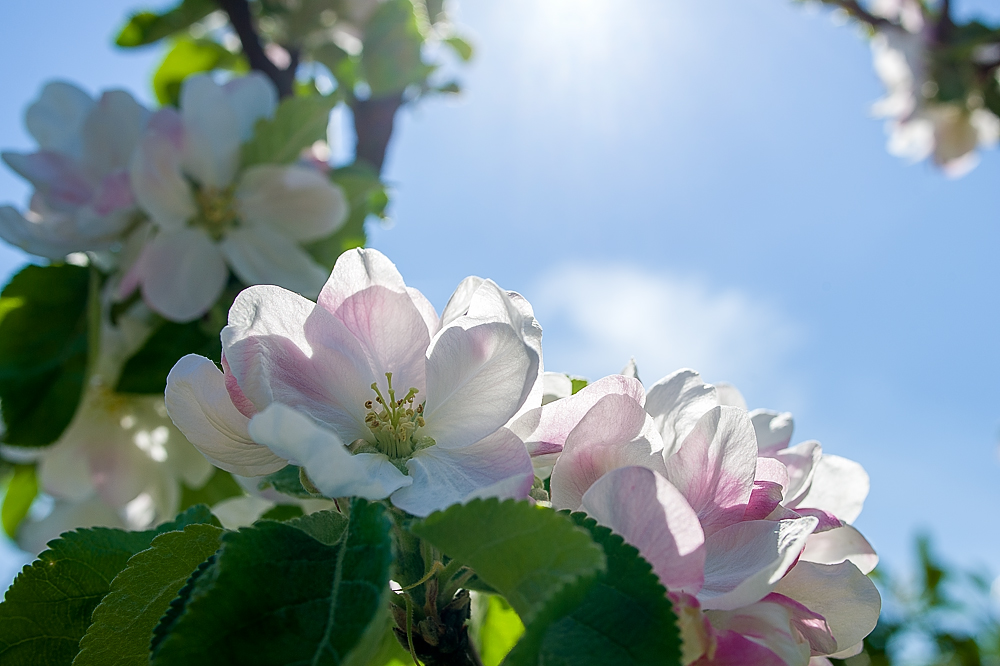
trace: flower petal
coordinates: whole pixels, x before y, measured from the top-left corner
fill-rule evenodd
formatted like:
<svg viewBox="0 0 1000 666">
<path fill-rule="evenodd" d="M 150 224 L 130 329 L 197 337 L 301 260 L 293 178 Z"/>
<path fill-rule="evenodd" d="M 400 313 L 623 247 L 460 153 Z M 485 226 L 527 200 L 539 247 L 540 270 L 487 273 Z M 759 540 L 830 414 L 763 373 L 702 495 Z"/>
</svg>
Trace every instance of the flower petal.
<svg viewBox="0 0 1000 666">
<path fill-rule="evenodd" d="M 278 104 L 278 98 L 276 89 L 269 79 L 263 74 L 258 72 L 251 72 L 244 76 L 231 79 L 222 86 L 222 91 L 228 99 L 229 104 L 235 111 L 237 117 L 239 136 L 242 143 L 251 138 L 257 121 L 261 119 L 273 116 Z"/>
<path fill-rule="evenodd" d="M 370 287 L 377 286 L 401 293 L 406 293 L 407 288 L 403 279 L 396 267 L 386 256 L 374 249 L 356 248 L 343 253 L 338 257 L 332 272 L 318 297 L 317 303 L 334 315 L 345 300 Z"/>
<path fill-rule="evenodd" d="M 414 480 L 400 472 L 384 455 L 365 453 L 352 455 L 334 432 L 321 426 L 304 414 L 282 404 L 273 403 L 250 420 L 249 433 L 254 440 L 269 447 L 274 453 L 304 468 L 313 484 L 328 497 L 356 496 L 371 500 L 384 499 L 399 489 L 410 485 Z"/>
<path fill-rule="evenodd" d="M 689 369 L 681 369 L 662 379 L 651 387 L 646 398 L 646 409 L 653 418 L 664 442 L 665 456 L 672 454 L 703 415 L 718 404 L 715 387 L 704 383 L 698 373 Z"/>
<path fill-rule="evenodd" d="M 57 261 L 64 259 L 67 254 L 85 249 L 79 242 L 66 242 L 66 235 L 59 233 L 64 225 L 51 223 L 65 220 L 54 220 L 51 216 L 48 220 L 36 222 L 29 221 L 15 209 L 9 206 L 1 206 L 0 211 L 0 238 L 32 254 Z"/>
<path fill-rule="evenodd" d="M 42 149 L 56 151 L 78 157 L 82 148 L 80 141 L 80 130 L 88 114 L 96 104 L 89 94 L 73 84 L 61 81 L 53 81 L 44 86 L 38 99 L 29 106 L 25 115 L 25 125 Z"/>
<path fill-rule="evenodd" d="M 161 233 L 147 244 L 140 259 L 142 275 L 142 292 L 144 300 L 152 310 L 173 321 L 183 322 L 195 319 L 206 313 L 220 296 L 228 278 L 228 270 L 219 248 L 203 229 L 184 228 L 179 230 Z"/>
<path fill-rule="evenodd" d="M 809 489 L 793 508 L 810 508 L 819 509 L 832 514 L 846 523 L 852 523 L 860 514 L 870 486 L 869 476 L 859 463 L 838 456 L 826 454 L 822 456 L 817 466 Z"/>
<path fill-rule="evenodd" d="M 666 471 L 659 451 L 662 445 L 652 420 L 633 396 L 610 394 L 602 397 L 591 407 L 566 438 L 563 450 L 553 469 L 550 485 L 552 505 L 558 509 L 578 509 L 584 495 L 595 482 L 607 473 L 620 467 L 641 466 L 662 473 Z M 616 376 L 625 381 L 635 381 L 620 376 Z"/>
<path fill-rule="evenodd" d="M 220 249 L 236 275 L 247 285 L 274 284 L 299 293 L 309 298 L 317 296 L 326 278 L 325 271 L 297 244 L 286 236 L 268 227 L 242 227 L 229 231 L 219 244 Z"/>
<path fill-rule="evenodd" d="M 406 464 L 413 484 L 395 492 L 390 499 L 394 505 L 414 515 L 423 516 L 475 497 L 483 497 L 482 491 L 490 489 L 501 493 L 501 499 L 513 498 L 522 499 L 527 497 L 532 485 L 533 477 L 530 460 L 522 442 L 508 430 L 503 428 L 470 446 L 454 450 L 433 446 L 416 453 Z M 501 483 L 510 479 L 510 484 Z"/>
<path fill-rule="evenodd" d="M 810 644 L 793 625 L 792 611 L 774 599 L 780 595 L 769 595 L 759 602 L 732 611 L 708 611 L 706 614 L 715 629 L 721 633 L 733 632 L 749 640 L 754 644 L 762 646 L 780 657 L 779 663 L 786 666 L 806 664 L 810 656 L 811 648 Z M 748 664 L 755 664 L 759 662 L 747 660 L 739 663 Z M 732 659 L 732 654 L 725 659 Z"/>
<path fill-rule="evenodd" d="M 180 106 L 184 127 L 184 141 L 183 160 L 184 170 L 205 187 L 220 189 L 232 184 L 236 174 L 239 162 L 242 128 L 239 115 L 232 105 L 223 89 L 208 75 L 197 75 L 187 78 L 182 84 Z"/>
<path fill-rule="evenodd" d="M 150 113 L 128 93 L 120 90 L 113 90 L 103 93 L 96 106 L 87 117 L 82 126 L 83 154 L 81 162 L 83 168 L 89 173 L 102 177 L 121 169 L 127 167 Z"/>
<path fill-rule="evenodd" d="M 275 472 L 286 466 L 287 461 L 274 455 L 268 448 L 254 442 L 248 432 L 249 419 L 238 411 L 231 401 L 225 385 L 225 378 L 211 360 L 190 353 L 181 358 L 169 373 L 166 386 L 165 403 L 170 418 L 187 439 L 214 465 L 229 472 L 243 476 L 261 476 Z"/>
<path fill-rule="evenodd" d="M 705 537 L 696 515 L 678 491 L 660 475 L 644 467 L 623 467 L 609 472 L 594 483 L 582 497 L 582 509 L 599 523 L 609 528 L 638 549 L 668 590 L 698 593 L 704 581 Z"/>
<path fill-rule="evenodd" d="M 791 507 L 797 506 L 798 503 L 811 486 L 816 467 L 822 456 L 822 448 L 818 441 L 806 441 L 789 448 L 777 450 L 772 455 L 786 467 L 789 479 L 784 498 L 784 503 Z"/>
<path fill-rule="evenodd" d="M 732 610 L 758 601 L 775 589 L 775 585 L 795 562 L 817 522 L 813 517 L 796 519 L 776 521 L 761 520 L 741 522 L 722 529 L 707 537 L 705 544 L 706 556 L 704 586 L 697 596 L 705 609 Z"/>
<path fill-rule="evenodd" d="M 679 450 L 666 460 L 666 476 L 682 493 L 698 514 L 707 535 L 742 519 L 749 501 L 754 482 L 757 460 L 757 446 L 751 422 L 746 412 L 738 408 L 718 405 L 701 417 L 691 432 L 684 440 Z"/>
<path fill-rule="evenodd" d="M 275 286 L 255 286 L 240 292 L 230 310 L 228 324 L 221 333 L 224 357 L 241 391 L 257 410 L 262 410 L 275 401 L 294 407 L 335 430 L 342 440 L 351 442 L 360 437 L 371 436 L 365 422 L 365 402 L 373 397 L 369 386 L 375 380 L 365 354 L 352 334 L 329 312 L 297 294 Z"/>
<path fill-rule="evenodd" d="M 837 564 L 846 560 L 852 562 L 863 574 L 867 575 L 875 568 L 879 559 L 873 548 L 861 533 L 854 526 L 846 525 L 841 527 L 811 535 L 801 556 L 801 560 L 825 564 Z"/>
<path fill-rule="evenodd" d="M 567 398 L 573 395 L 572 388 L 572 381 L 569 376 L 563 373 L 545 371 L 543 374 L 543 391 L 542 404 L 544 405 L 557 400 Z"/>
<path fill-rule="evenodd" d="M 139 204 L 161 228 L 180 229 L 197 211 L 190 184 L 181 171 L 182 151 L 184 142 L 182 121 L 174 109 L 164 109 L 154 114 L 150 119 L 147 129 L 138 144 L 129 166 L 129 176 L 135 198 Z"/>
<path fill-rule="evenodd" d="M 90 202 L 94 196 L 94 189 L 86 174 L 65 154 L 49 151 L 41 151 L 31 154 L 24 154 L 9 152 L 2 153 L 2 158 L 11 169 L 32 183 L 47 205 L 60 212 L 70 212 Z"/>
<path fill-rule="evenodd" d="M 744 411 L 747 411 L 747 405 L 741 392 L 733 385 L 727 382 L 717 382 L 715 385 L 719 405 L 737 407 Z"/>
<path fill-rule="evenodd" d="M 791 413 L 780 413 L 768 410 L 757 409 L 749 414 L 755 430 L 760 455 L 769 455 L 787 447 L 792 435 L 794 423 Z"/>
<path fill-rule="evenodd" d="M 267 226 L 297 241 L 310 241 L 326 237 L 341 227 L 347 218 L 348 204 L 342 189 L 332 183 L 325 175 L 313 169 L 297 165 L 283 165 L 265 164 L 249 168 L 241 175 L 235 196 L 242 218 L 253 225 Z"/>
<path fill-rule="evenodd" d="M 877 622 L 881 606 L 880 596 L 872 581 L 850 562 L 831 565 L 799 561 L 778 584 L 774 591 L 797 601 L 825 618 L 836 641 L 838 650 L 849 648 L 858 643 L 873 630 Z"/>
<path fill-rule="evenodd" d="M 462 280 L 451 296 L 442 313 L 441 318 L 441 327 L 447 326 L 459 317 L 467 314 L 472 297 L 475 293 L 485 281 L 483 278 L 476 276 L 469 276 Z"/>
<path fill-rule="evenodd" d="M 723 631 L 716 636 L 716 647 L 714 656 L 710 659 L 706 656 L 696 662 L 694 666 L 746 666 L 751 663 L 755 666 L 790 666 L 785 660 L 768 648 L 734 631 Z"/>
</svg>

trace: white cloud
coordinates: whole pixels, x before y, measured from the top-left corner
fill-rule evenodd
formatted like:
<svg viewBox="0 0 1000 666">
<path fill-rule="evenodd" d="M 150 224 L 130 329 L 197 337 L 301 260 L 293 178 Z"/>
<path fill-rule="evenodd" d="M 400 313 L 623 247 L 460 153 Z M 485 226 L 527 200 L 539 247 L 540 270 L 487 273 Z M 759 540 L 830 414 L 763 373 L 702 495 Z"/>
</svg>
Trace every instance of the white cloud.
<svg viewBox="0 0 1000 666">
<path fill-rule="evenodd" d="M 544 275 L 529 293 L 537 317 L 545 330 L 545 368 L 594 378 L 619 371 L 633 355 L 637 360 L 641 378 L 648 384 L 676 369 L 687 366 L 699 370 L 708 381 L 729 380 L 741 385 L 769 383 L 801 337 L 800 327 L 781 310 L 738 289 L 714 289 L 701 280 L 648 271 L 634 266 L 576 264 L 560 266 Z"/>
</svg>

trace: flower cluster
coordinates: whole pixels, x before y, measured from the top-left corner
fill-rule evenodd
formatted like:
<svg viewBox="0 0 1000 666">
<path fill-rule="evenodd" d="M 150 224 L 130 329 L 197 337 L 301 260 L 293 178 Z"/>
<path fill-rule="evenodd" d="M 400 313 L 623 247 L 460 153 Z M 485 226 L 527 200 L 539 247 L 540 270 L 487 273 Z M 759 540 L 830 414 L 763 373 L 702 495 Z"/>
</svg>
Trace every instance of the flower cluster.
<svg viewBox="0 0 1000 666">
<path fill-rule="evenodd" d="M 329 236 L 344 223 L 348 211 L 345 196 L 314 164 L 263 164 L 241 167 L 241 146 L 253 136 L 256 122 L 273 116 L 278 102 L 273 84 L 255 72 L 220 85 L 205 74 L 185 79 L 179 109 L 166 108 L 151 114 L 124 91 L 107 91 L 96 101 L 77 87 L 63 82 L 49 83 L 26 114 L 26 126 L 40 147 L 34 154 L 3 153 L 3 160 L 36 188 L 24 216 L 9 205 L 0 209 L 0 237 L 32 254 L 58 261 L 78 252 L 97 252 L 100 265 L 113 267 L 121 301 L 138 288 L 150 309 L 170 320 L 184 322 L 203 316 L 219 298 L 232 273 L 244 284 L 278 284 L 314 297 L 324 282 L 325 272 L 300 245 Z"/>
<path fill-rule="evenodd" d="M 890 153 L 916 161 L 930 157 L 950 175 L 963 175 L 977 164 L 975 152 L 978 148 L 993 146 L 1000 140 L 1000 118 L 984 106 L 984 89 L 975 85 L 959 94 L 941 90 L 942 85 L 951 84 L 938 79 L 944 74 L 935 65 L 936 55 L 948 48 L 947 37 L 941 32 L 951 24 L 933 20 L 919 0 L 884 0 L 875 5 L 874 12 L 888 22 L 879 25 L 871 43 L 875 69 L 886 88 L 886 96 L 873 107 L 876 115 L 887 118 L 887 129 L 890 135 L 888 146 Z M 977 58 L 995 59 L 988 47 L 978 47 L 971 63 L 985 70 L 986 61 L 978 62 Z"/>
<path fill-rule="evenodd" d="M 877 563 L 875 552 L 851 523 L 859 514 L 868 491 L 868 477 L 859 464 L 825 453 L 814 440 L 791 446 L 792 415 L 761 410 L 749 412 L 735 388 L 705 384 L 693 370 L 679 370 L 646 390 L 636 377 L 607 376 L 573 395 L 567 377 L 542 372 L 541 331 L 526 300 L 485 279 L 467 278 L 439 316 L 419 292 L 407 286 L 391 262 L 375 250 L 356 250 L 342 255 L 315 303 L 278 287 L 254 286 L 238 296 L 223 334 L 223 370 L 198 355 L 183 358 L 169 375 L 165 402 L 173 422 L 215 465 L 240 475 L 266 476 L 290 463 L 301 466 L 307 481 L 325 496 L 384 499 L 417 517 L 480 497 L 527 498 L 537 480 L 548 478 L 553 508 L 584 511 L 637 548 L 667 589 L 681 622 L 685 664 L 807 664 L 813 657 L 854 655 L 877 620 L 881 599 L 866 575 Z"/>
</svg>

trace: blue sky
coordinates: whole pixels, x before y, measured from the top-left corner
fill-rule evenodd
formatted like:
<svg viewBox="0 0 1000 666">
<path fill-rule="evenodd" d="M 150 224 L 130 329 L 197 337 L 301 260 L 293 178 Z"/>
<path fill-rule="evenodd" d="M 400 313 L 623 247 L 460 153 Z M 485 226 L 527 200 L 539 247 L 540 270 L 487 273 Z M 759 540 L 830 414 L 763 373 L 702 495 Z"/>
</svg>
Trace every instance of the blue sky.
<svg viewBox="0 0 1000 666">
<path fill-rule="evenodd" d="M 409 283 L 425 291 L 439 309 L 462 276 L 484 275 L 527 296 L 545 330 L 546 367 L 596 378 L 619 370 L 634 355 L 647 382 L 685 365 L 699 368 L 708 381 L 729 380 L 741 388 L 751 406 L 794 411 L 797 440 L 819 439 L 826 450 L 861 461 L 872 476 L 872 491 L 858 525 L 891 565 L 905 565 L 916 529 L 930 529 L 949 558 L 1000 572 L 1000 474 L 1000 355 L 997 348 L 1000 227 L 996 215 L 1000 155 L 986 152 L 981 165 L 963 180 L 949 180 L 925 164 L 909 165 L 885 153 L 883 124 L 870 116 L 870 106 L 881 94 L 866 45 L 850 27 L 836 27 L 826 14 L 785 0 L 462 0 L 457 16 L 479 49 L 474 63 L 461 71 L 466 91 L 460 99 L 428 99 L 402 113 L 385 175 L 394 188 L 393 227 L 372 229 L 371 242 L 395 260 Z M 0 51 L 5 67 L 0 108 L 0 147 L 29 149 L 20 116 L 45 79 L 66 77 L 90 89 L 122 86 L 149 100 L 148 78 L 159 52 L 121 53 L 110 47 L 110 35 L 134 2 L 117 0 L 95 3 L 42 0 L 10 8 Z M 28 190 L 13 174 L 1 171 L 0 201 L 24 202 Z M 989 0 L 957 0 L 959 13 L 1000 12 Z M 0 272 L 8 274 L 24 261 L 23 254 L 2 249 Z"/>
</svg>

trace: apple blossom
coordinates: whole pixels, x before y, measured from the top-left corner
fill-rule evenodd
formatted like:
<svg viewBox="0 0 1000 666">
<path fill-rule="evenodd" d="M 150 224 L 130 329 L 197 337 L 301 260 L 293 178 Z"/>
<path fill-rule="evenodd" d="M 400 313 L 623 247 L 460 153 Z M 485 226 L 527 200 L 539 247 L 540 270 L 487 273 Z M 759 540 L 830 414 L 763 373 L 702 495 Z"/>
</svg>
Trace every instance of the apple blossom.
<svg viewBox="0 0 1000 666">
<path fill-rule="evenodd" d="M 345 194 L 317 170 L 305 165 L 259 164 L 242 169 L 240 163 L 241 145 L 252 137 L 256 121 L 273 115 L 277 102 L 274 86 L 262 75 L 251 74 L 220 85 L 205 75 L 189 77 L 182 86 L 180 111 L 168 107 L 152 115 L 128 170 L 136 200 L 152 221 L 156 232 L 121 282 L 121 297 L 138 287 L 151 309 L 172 320 L 187 321 L 203 315 L 220 296 L 232 270 L 244 284 L 277 284 L 309 296 L 316 296 L 327 274 L 299 244 L 326 237 L 340 227 L 347 217 Z"/>
<path fill-rule="evenodd" d="M 668 590 L 680 617 L 686 663 L 723 664 L 806 664 L 812 655 L 830 655 L 852 649 L 875 625 L 880 604 L 877 591 L 865 576 L 877 560 L 866 540 L 845 522 L 855 518 L 867 491 L 867 478 L 856 464 L 830 455 L 826 464 L 817 443 L 809 443 L 809 456 L 782 453 L 791 437 L 791 415 L 760 411 L 749 414 L 743 408 L 719 402 L 745 404 L 733 386 L 719 391 L 690 370 L 681 370 L 655 384 L 647 394 L 637 380 L 622 376 L 605 377 L 577 393 L 525 413 L 510 427 L 524 439 L 538 466 L 551 466 L 551 497 L 554 508 L 582 510 L 638 548 Z M 796 493 L 787 506 L 781 506 L 786 489 Z"/>
<path fill-rule="evenodd" d="M 498 288 L 492 281 L 464 282 L 440 318 L 418 290 L 407 287 L 393 264 L 378 251 L 358 249 L 342 254 L 316 303 L 276 286 L 249 287 L 235 299 L 223 336 L 223 372 L 205 358 L 189 355 L 177 363 L 167 380 L 166 403 L 172 420 L 213 464 L 237 474 L 255 476 L 269 474 L 292 462 L 303 467 L 310 481 L 328 497 L 358 496 L 370 499 L 390 498 L 394 505 L 419 516 L 477 496 L 526 497 L 532 485 L 532 464 L 522 441 L 505 427 L 538 383 L 537 325 L 525 300 Z"/>
<path fill-rule="evenodd" d="M 136 223 L 136 207 L 130 187 L 127 166 L 150 113 L 126 92 L 119 90 L 104 91 L 97 101 L 73 84 L 58 81 L 46 84 L 39 98 L 27 110 L 25 120 L 28 131 L 37 141 L 40 150 L 30 154 L 3 152 L 2 158 L 12 169 L 32 183 L 35 188 L 26 217 L 10 206 L 0 207 L 0 237 L 32 254 L 59 261 L 73 252 L 109 249 Z"/>
</svg>

